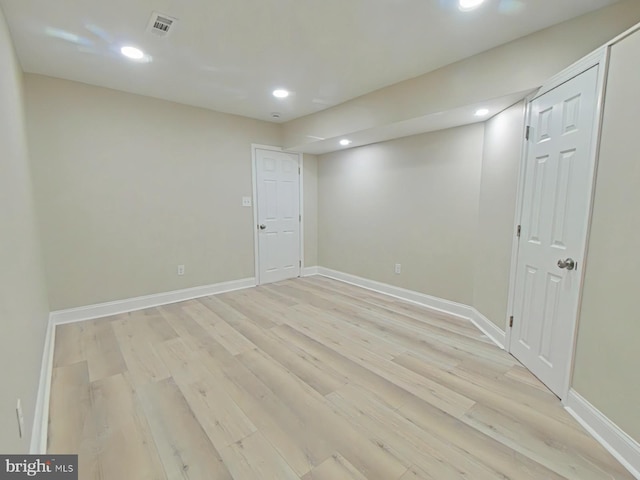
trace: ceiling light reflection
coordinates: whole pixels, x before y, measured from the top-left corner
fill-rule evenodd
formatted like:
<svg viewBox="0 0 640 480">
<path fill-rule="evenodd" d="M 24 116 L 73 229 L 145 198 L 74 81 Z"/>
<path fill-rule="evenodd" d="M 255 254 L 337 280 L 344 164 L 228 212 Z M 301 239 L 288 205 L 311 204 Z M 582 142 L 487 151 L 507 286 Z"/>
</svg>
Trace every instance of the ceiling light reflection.
<svg viewBox="0 0 640 480">
<path fill-rule="evenodd" d="M 146 54 L 141 50 L 136 47 L 130 46 L 123 46 L 120 50 L 121 54 L 130 59 L 140 63 L 148 63 L 152 61 L 152 57 Z"/>
<path fill-rule="evenodd" d="M 87 47 L 94 45 L 92 41 L 88 39 L 64 30 L 56 28 L 50 27 L 45 28 L 45 34 L 51 37 L 56 38 L 78 45 Z"/>
<path fill-rule="evenodd" d="M 486 0 L 459 0 L 458 5 L 459 3 L 459 9 L 462 11 L 470 11 L 475 9 L 479 7 Z"/>
<path fill-rule="evenodd" d="M 288 91 L 284 89 L 277 89 L 273 91 L 273 96 L 277 98 L 283 99 L 288 97 L 290 95 L 289 91 Z"/>
</svg>

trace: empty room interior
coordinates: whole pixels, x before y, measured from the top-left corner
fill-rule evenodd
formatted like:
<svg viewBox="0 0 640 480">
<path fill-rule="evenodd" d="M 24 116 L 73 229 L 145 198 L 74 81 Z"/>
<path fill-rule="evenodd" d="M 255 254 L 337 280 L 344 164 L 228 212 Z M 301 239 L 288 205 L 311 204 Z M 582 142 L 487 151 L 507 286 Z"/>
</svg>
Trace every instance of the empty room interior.
<svg viewBox="0 0 640 480">
<path fill-rule="evenodd" d="M 79 479 L 353 480 L 640 479 L 640 324 L 637 306 L 640 232 L 640 159 L 635 142 L 640 95 L 640 0 L 261 0 L 110 0 L 0 0 L 0 367 L 0 455 L 77 455 Z"/>
</svg>

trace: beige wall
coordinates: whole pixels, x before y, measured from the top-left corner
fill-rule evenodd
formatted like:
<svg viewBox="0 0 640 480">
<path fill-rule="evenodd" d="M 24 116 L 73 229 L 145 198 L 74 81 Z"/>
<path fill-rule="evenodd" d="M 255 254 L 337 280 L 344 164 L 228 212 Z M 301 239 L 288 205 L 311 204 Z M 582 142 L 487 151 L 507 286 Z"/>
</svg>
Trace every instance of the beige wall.
<svg viewBox="0 0 640 480">
<path fill-rule="evenodd" d="M 474 274 L 474 290 L 473 305 L 477 310 L 504 331 L 506 327 L 506 323 L 512 243 L 514 236 L 514 223 L 519 169 L 522 153 L 524 118 L 524 103 L 522 102 L 506 110 L 488 121 L 485 127 L 485 131 L 477 233 L 475 246 L 476 250 Z"/>
<path fill-rule="evenodd" d="M 5 20 L 0 9 L 0 226 L 0 357 L 0 453 L 28 453 L 49 308 L 47 304 L 44 273 L 38 236 L 24 123 L 22 74 L 15 57 Z M 22 399 L 26 425 L 23 439 L 19 439 L 15 408 L 18 397 Z"/>
<path fill-rule="evenodd" d="M 320 156 L 319 161 L 319 239 L 320 265 L 473 306 L 503 330 L 505 326 L 518 175 L 523 138 L 524 104 L 520 103 L 481 124 L 421 135 Z M 404 265 L 400 276 L 392 273 L 395 262 Z"/>
<path fill-rule="evenodd" d="M 639 287 L 640 257 L 637 250 L 640 243 L 640 216 L 637 209 L 640 204 L 640 166 L 637 141 L 637 119 L 640 102 L 640 32 L 613 47 L 608 81 L 595 200 L 577 345 L 573 385 L 578 392 L 636 440 L 640 442 L 640 383 L 638 379 L 640 363 L 640 324 L 637 304 Z"/>
<path fill-rule="evenodd" d="M 240 205 L 242 196 L 252 194 L 251 143 L 280 145 L 280 129 L 278 125 L 37 75 L 26 75 L 25 79 L 30 143 L 47 270 L 51 308 L 55 310 L 245 278 L 254 277 L 253 211 Z M 185 276 L 177 276 L 177 264 L 185 264 Z"/>
<path fill-rule="evenodd" d="M 468 126 L 405 138 L 320 156 L 318 171 L 318 199 L 319 262 L 322 266 L 470 305 L 473 299 L 474 238 L 476 233 L 484 129 L 482 123 Z M 402 263 L 402 275 L 394 275 L 394 263 Z"/>
<path fill-rule="evenodd" d="M 316 141 L 313 137 L 330 138 L 428 115 L 536 88 L 549 78 L 628 28 L 640 20 L 640 1 L 628 0 L 538 32 L 496 48 L 418 77 L 375 91 L 326 110 L 291 121 L 284 125 L 284 146 L 289 147 L 302 147 Z"/>
<path fill-rule="evenodd" d="M 316 155 L 304 154 L 303 159 L 303 164 L 304 168 L 303 175 L 304 209 L 303 213 L 304 219 L 304 267 L 312 267 L 318 265 L 318 223 L 317 219 L 318 201 L 318 159 Z"/>
</svg>

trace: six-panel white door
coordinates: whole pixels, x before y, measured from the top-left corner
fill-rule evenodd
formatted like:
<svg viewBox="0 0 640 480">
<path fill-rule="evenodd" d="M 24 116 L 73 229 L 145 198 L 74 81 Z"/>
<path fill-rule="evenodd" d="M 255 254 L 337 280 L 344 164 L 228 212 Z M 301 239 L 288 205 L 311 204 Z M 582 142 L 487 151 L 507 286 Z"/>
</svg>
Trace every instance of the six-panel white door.
<svg viewBox="0 0 640 480">
<path fill-rule="evenodd" d="M 294 278 L 300 276 L 300 188 L 299 181 L 300 177 L 298 155 L 289 153 L 262 149 L 256 149 L 256 169 L 258 249 L 258 282 L 262 284 L 275 282 L 290 278 Z"/>
<path fill-rule="evenodd" d="M 514 304 L 514 321 L 510 338 L 510 352 L 552 390 L 559 396 L 564 395 L 570 368 L 580 291 L 581 278 L 589 218 L 589 210 L 593 181 L 592 140 L 595 133 L 598 78 L 598 65 L 533 100 L 530 106 L 530 127 L 525 166 L 520 240 L 517 263 Z"/>
</svg>

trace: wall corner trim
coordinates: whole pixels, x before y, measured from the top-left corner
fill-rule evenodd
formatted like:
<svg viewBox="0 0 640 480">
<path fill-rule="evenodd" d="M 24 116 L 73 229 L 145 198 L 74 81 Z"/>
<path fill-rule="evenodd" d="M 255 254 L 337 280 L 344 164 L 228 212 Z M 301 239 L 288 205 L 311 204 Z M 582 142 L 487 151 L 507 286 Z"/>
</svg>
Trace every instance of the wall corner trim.
<svg viewBox="0 0 640 480">
<path fill-rule="evenodd" d="M 473 324 L 493 341 L 499 347 L 504 350 L 506 343 L 506 333 L 502 330 L 474 307 L 469 307 L 471 310 L 470 320 Z"/>
<path fill-rule="evenodd" d="M 301 273 L 301 277 L 306 277 L 311 276 L 318 275 L 318 271 L 319 267 L 315 266 L 311 266 L 313 267 L 304 267 Z"/>
<path fill-rule="evenodd" d="M 40 375 L 35 407 L 30 445 L 29 454 L 46 454 L 47 444 L 50 392 L 53 364 L 53 357 L 55 341 L 55 327 L 50 313 L 48 320 L 44 343 Z"/>
<path fill-rule="evenodd" d="M 626 433 L 576 391 L 571 388 L 565 402 L 565 409 L 610 453 L 636 478 L 640 480 L 640 444 Z"/>
<path fill-rule="evenodd" d="M 436 312 L 445 314 L 470 321 L 500 348 L 504 349 L 506 334 L 473 307 L 459 303 L 406 289 L 352 275 L 323 267 L 317 267 L 317 274 L 323 276 L 348 283 L 417 304 Z"/>
</svg>

